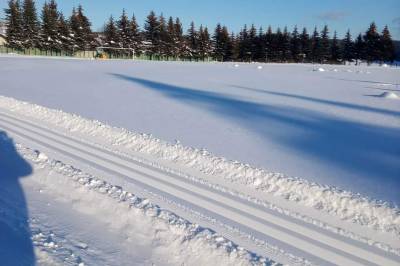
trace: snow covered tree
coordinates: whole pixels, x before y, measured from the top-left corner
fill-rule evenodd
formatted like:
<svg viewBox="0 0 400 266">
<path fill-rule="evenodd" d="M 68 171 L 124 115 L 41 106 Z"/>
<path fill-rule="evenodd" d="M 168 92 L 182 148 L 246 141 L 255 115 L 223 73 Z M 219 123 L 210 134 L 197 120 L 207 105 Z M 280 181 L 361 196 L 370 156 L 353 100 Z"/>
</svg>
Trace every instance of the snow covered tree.
<svg viewBox="0 0 400 266">
<path fill-rule="evenodd" d="M 348 30 L 345 37 L 342 42 L 342 57 L 344 61 L 348 61 L 351 62 L 354 58 L 354 46 L 350 32 L 350 30 Z"/>
<path fill-rule="evenodd" d="M 134 50 L 135 54 L 141 54 L 142 52 L 142 38 L 139 27 L 136 20 L 135 15 L 133 14 L 129 24 L 130 38 L 131 46 Z"/>
<path fill-rule="evenodd" d="M 355 42 L 354 47 L 354 56 L 356 60 L 356 63 L 357 65 L 359 60 L 363 60 L 365 57 L 365 44 L 363 40 L 363 38 L 361 34 L 359 34 Z"/>
<path fill-rule="evenodd" d="M 330 55 L 330 49 L 329 32 L 328 27 L 329 26 L 325 25 L 321 33 L 320 51 L 319 58 L 321 62 L 325 62 L 329 60 L 331 56 Z"/>
<path fill-rule="evenodd" d="M 387 26 L 385 26 L 382 32 L 381 39 L 380 37 L 381 45 L 381 54 L 383 61 L 388 61 L 393 62 L 395 58 L 395 49 L 394 44 L 392 40 L 391 35 Z"/>
<path fill-rule="evenodd" d="M 125 48 L 131 48 L 132 44 L 132 37 L 130 25 L 130 22 L 126 14 L 125 9 L 123 9 L 120 19 L 117 22 L 117 26 L 119 38 L 119 46 Z"/>
<path fill-rule="evenodd" d="M 248 35 L 249 56 L 249 58 L 250 61 L 255 61 L 257 52 L 257 31 L 254 24 L 252 24 L 249 30 Z"/>
<path fill-rule="evenodd" d="M 118 29 L 114 20 L 113 16 L 110 16 L 110 17 L 107 23 L 104 28 L 104 34 L 105 46 L 109 47 L 118 48 L 120 47 L 120 35 L 118 31 Z"/>
<path fill-rule="evenodd" d="M 73 42 L 71 36 L 71 30 L 68 21 L 66 21 L 63 14 L 61 13 L 59 14 L 58 25 L 58 37 L 61 42 L 60 48 L 63 50 L 70 52 L 72 51 Z"/>
<path fill-rule="evenodd" d="M 16 48 L 19 49 L 23 47 L 23 40 L 24 36 L 23 31 L 23 24 L 21 11 L 20 4 L 19 0 L 8 0 L 8 8 L 5 9 L 6 27 L 7 27 L 6 34 L 7 45 L 12 48 Z"/>
<path fill-rule="evenodd" d="M 301 59 L 301 42 L 297 27 L 297 25 L 296 25 L 292 33 L 291 44 L 291 49 L 292 57 L 295 62 L 299 62 Z"/>
<path fill-rule="evenodd" d="M 152 54 L 160 54 L 160 24 L 156 15 L 152 10 L 149 15 L 147 17 L 144 28 L 145 30 L 145 35 L 147 47 L 147 53 Z"/>
<path fill-rule="evenodd" d="M 188 30 L 187 36 L 187 40 L 189 49 L 189 55 L 192 57 L 196 58 L 198 57 L 199 39 L 198 34 L 195 28 L 194 22 L 192 21 Z"/>
<path fill-rule="evenodd" d="M 58 18 L 59 16 L 56 1 L 52 0 L 49 3 L 45 2 L 43 6 L 41 17 L 42 18 L 41 37 L 41 48 L 48 50 L 56 50 L 60 49 L 61 43 L 58 37 Z"/>
<path fill-rule="evenodd" d="M 175 19 L 174 30 L 175 38 L 176 56 L 181 57 L 186 55 L 186 47 L 185 38 L 184 40 L 182 25 L 179 18 L 178 17 Z"/>
<path fill-rule="evenodd" d="M 202 60 L 203 60 L 211 56 L 212 50 L 212 46 L 210 38 L 210 35 L 207 27 L 203 28 L 203 27 L 201 24 L 199 31 L 199 55 Z"/>
<path fill-rule="evenodd" d="M 267 62 L 272 59 L 273 53 L 272 47 L 273 45 L 273 40 L 274 38 L 271 26 L 269 26 L 265 35 L 265 48 L 266 52 L 265 53 Z"/>
<path fill-rule="evenodd" d="M 365 58 L 369 64 L 370 63 L 376 60 L 380 60 L 381 58 L 380 37 L 375 23 L 373 22 L 372 21 L 369 28 L 366 32 L 363 38 L 364 39 L 365 51 Z"/>
<path fill-rule="evenodd" d="M 22 27 L 23 29 L 23 37 L 24 41 L 23 45 L 26 49 L 27 48 L 37 47 L 39 43 L 39 28 L 40 26 L 38 20 L 35 4 L 33 0 L 24 0 L 23 5 L 22 19 L 23 23 Z"/>
<path fill-rule="evenodd" d="M 304 27 L 300 36 L 301 54 L 302 59 L 306 59 L 310 60 L 311 48 L 311 44 L 309 35 L 306 28 Z"/>
<path fill-rule="evenodd" d="M 316 26 L 314 29 L 314 31 L 311 40 L 311 58 L 312 62 L 316 62 L 321 60 L 321 42 L 320 37 Z"/>
<path fill-rule="evenodd" d="M 292 59 L 291 54 L 292 56 L 291 47 L 291 40 L 290 35 L 288 31 L 286 26 L 285 25 L 284 30 L 282 36 L 282 45 L 281 43 L 282 49 L 282 60 L 285 62 L 289 61 Z"/>
<path fill-rule="evenodd" d="M 95 47 L 95 42 L 93 34 L 91 30 L 91 24 L 88 18 L 84 14 L 83 6 L 79 5 L 77 11 L 74 7 L 72 13 L 70 20 L 71 31 L 73 36 L 74 49 L 83 50 L 89 49 Z"/>
<path fill-rule="evenodd" d="M 338 62 L 340 61 L 341 57 L 339 43 L 337 36 L 337 32 L 335 30 L 334 35 L 334 36 L 332 40 L 330 55 L 330 60 L 337 63 Z"/>
</svg>

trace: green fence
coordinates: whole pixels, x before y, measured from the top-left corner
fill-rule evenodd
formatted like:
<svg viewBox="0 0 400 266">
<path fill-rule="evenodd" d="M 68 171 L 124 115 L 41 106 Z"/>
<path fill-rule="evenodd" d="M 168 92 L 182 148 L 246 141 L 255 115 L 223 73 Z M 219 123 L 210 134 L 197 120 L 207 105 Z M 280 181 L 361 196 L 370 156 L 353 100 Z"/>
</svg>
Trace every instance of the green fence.
<svg viewBox="0 0 400 266">
<path fill-rule="evenodd" d="M 96 50 L 79 51 L 71 52 L 72 51 L 48 50 L 43 50 L 35 48 L 23 49 L 17 49 L 4 46 L 0 46 L 0 53 L 7 54 L 15 54 L 35 56 L 65 57 L 84 58 L 97 58 L 99 54 Z M 204 62 L 208 62 L 215 61 L 211 58 L 186 58 L 169 56 L 149 55 L 143 54 L 135 55 L 133 59 L 142 60 L 167 61 L 183 61 Z M 109 59 L 132 59 L 132 55 L 129 55 L 125 53 L 114 53 L 104 52 Z"/>
</svg>

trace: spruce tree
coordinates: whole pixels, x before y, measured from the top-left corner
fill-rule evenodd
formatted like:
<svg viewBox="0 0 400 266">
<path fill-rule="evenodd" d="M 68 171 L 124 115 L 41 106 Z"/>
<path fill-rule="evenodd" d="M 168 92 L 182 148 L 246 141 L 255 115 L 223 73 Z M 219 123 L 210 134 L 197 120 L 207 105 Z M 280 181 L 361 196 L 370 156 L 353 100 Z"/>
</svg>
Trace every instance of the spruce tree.
<svg viewBox="0 0 400 266">
<path fill-rule="evenodd" d="M 345 37 L 342 42 L 342 56 L 344 61 L 348 61 L 349 62 L 353 61 L 354 57 L 354 46 L 350 32 L 350 30 L 348 30 Z"/>
<path fill-rule="evenodd" d="M 132 44 L 132 35 L 130 26 L 130 22 L 126 14 L 125 9 L 123 9 L 120 18 L 117 22 L 118 33 L 119 37 L 119 46 L 123 48 L 131 48 Z"/>
<path fill-rule="evenodd" d="M 186 54 L 186 47 L 184 38 L 183 33 L 182 25 L 179 18 L 177 17 L 175 20 L 175 26 L 174 24 L 175 31 L 174 29 L 175 37 L 175 44 L 177 51 L 176 56 L 180 57 L 184 57 Z"/>
<path fill-rule="evenodd" d="M 265 39 L 265 35 L 261 26 L 258 31 L 258 35 L 256 41 L 256 53 L 255 57 L 256 61 L 260 61 L 264 62 L 266 57 L 266 51 L 265 46 L 266 44 Z"/>
<path fill-rule="evenodd" d="M 222 28 L 221 24 L 218 23 L 214 31 L 213 39 L 214 51 L 214 56 L 216 59 L 217 60 L 222 61 L 223 59 L 223 47 L 221 38 L 222 34 Z"/>
<path fill-rule="evenodd" d="M 223 61 L 231 61 L 233 57 L 233 44 L 231 41 L 230 35 L 227 27 L 225 26 L 222 27 L 221 36 L 221 40 L 223 48 Z"/>
<path fill-rule="evenodd" d="M 129 31 L 131 35 L 130 38 L 131 46 L 134 50 L 134 53 L 138 55 L 140 55 L 142 52 L 142 39 L 139 27 L 136 20 L 135 15 L 133 14 L 129 24 Z"/>
<path fill-rule="evenodd" d="M 311 58 L 312 62 L 320 62 L 321 60 L 321 42 L 320 37 L 316 26 L 314 29 L 313 35 L 311 39 Z"/>
<path fill-rule="evenodd" d="M 291 54 L 292 56 L 291 49 L 291 40 L 290 35 L 288 31 L 286 26 L 285 25 L 284 30 L 282 36 L 282 58 L 284 62 L 290 61 L 292 59 Z"/>
<path fill-rule="evenodd" d="M 359 34 L 355 42 L 354 47 L 354 56 L 356 60 L 356 65 L 358 65 L 359 61 L 365 59 L 365 44 L 363 40 L 363 38 L 361 34 Z"/>
<path fill-rule="evenodd" d="M 304 27 L 301 34 L 300 38 L 301 48 L 301 57 L 303 61 L 305 59 L 310 60 L 311 50 L 311 44 L 309 35 L 306 28 Z"/>
<path fill-rule="evenodd" d="M 272 47 L 273 45 L 273 40 L 274 38 L 271 26 L 269 26 L 267 31 L 265 35 L 265 47 L 266 53 L 265 51 L 266 59 L 265 61 L 267 62 L 272 59 L 273 53 Z"/>
<path fill-rule="evenodd" d="M 337 38 L 337 33 L 335 30 L 331 46 L 330 59 L 332 61 L 335 63 L 339 62 L 341 58 L 339 43 L 339 42 Z"/>
<path fill-rule="evenodd" d="M 248 35 L 249 53 L 249 60 L 251 61 L 255 61 L 257 52 L 257 31 L 254 25 L 255 24 L 252 24 L 249 30 Z"/>
<path fill-rule="evenodd" d="M 152 54 L 159 54 L 160 52 L 160 46 L 159 48 L 160 42 L 160 25 L 157 17 L 154 12 L 155 11 L 151 11 L 149 15 L 147 17 L 144 28 L 145 30 L 145 34 L 147 45 L 147 53 Z"/>
<path fill-rule="evenodd" d="M 22 19 L 23 23 L 22 27 L 23 29 L 24 47 L 27 48 L 37 47 L 39 43 L 39 26 L 35 4 L 33 0 L 24 0 L 23 7 Z"/>
<path fill-rule="evenodd" d="M 57 33 L 58 31 L 58 38 L 61 42 L 60 48 L 65 51 L 71 52 L 72 51 L 73 41 L 72 43 L 71 32 L 70 27 L 68 21 L 66 21 L 62 13 L 59 13 L 58 26 Z"/>
<path fill-rule="evenodd" d="M 329 33 L 328 27 L 329 26 L 325 25 L 321 33 L 321 37 L 320 56 L 320 60 L 321 62 L 325 62 L 329 60 L 331 56 L 330 53 L 331 52 L 330 48 Z"/>
<path fill-rule="evenodd" d="M 104 34 L 105 46 L 109 47 L 118 48 L 120 47 L 120 35 L 118 31 L 118 29 L 114 20 L 113 16 L 110 16 L 110 17 L 104 29 Z M 111 53 L 115 54 L 115 50 L 110 50 Z"/>
<path fill-rule="evenodd" d="M 284 49 L 283 46 L 283 35 L 281 29 L 278 27 L 276 32 L 274 36 L 273 47 L 273 57 L 275 61 L 282 62 L 283 60 Z"/>
<path fill-rule="evenodd" d="M 167 55 L 170 56 L 177 56 L 178 53 L 176 45 L 176 38 L 174 21 L 171 15 L 168 20 L 167 27 L 167 38 L 168 36 L 167 43 L 167 48 L 168 46 Z"/>
<path fill-rule="evenodd" d="M 392 40 L 391 35 L 387 26 L 385 26 L 382 32 L 381 39 L 380 38 L 381 44 L 381 53 L 383 61 L 388 61 L 393 62 L 395 58 L 395 49 L 394 44 Z"/>
<path fill-rule="evenodd" d="M 168 39 L 169 39 L 165 17 L 164 17 L 162 13 L 159 17 L 159 54 L 163 56 L 169 55 L 168 54 Z"/>
<path fill-rule="evenodd" d="M 41 45 L 44 49 L 49 50 L 61 50 L 61 40 L 59 40 L 58 29 L 58 21 L 59 15 L 56 2 L 52 0 L 50 2 L 46 2 L 43 6 L 41 17 L 42 18 L 41 39 Z"/>
<path fill-rule="evenodd" d="M 297 25 L 296 25 L 292 33 L 291 45 L 291 49 L 292 57 L 295 62 L 299 62 L 301 59 L 301 42 L 297 27 Z"/>
<path fill-rule="evenodd" d="M 80 50 L 84 50 L 93 48 L 96 44 L 91 29 L 91 24 L 88 18 L 84 14 L 83 6 L 79 5 L 77 11 L 74 7 L 72 13 L 70 20 L 71 31 L 73 35 L 74 49 Z"/>
<path fill-rule="evenodd" d="M 377 30 L 376 24 L 372 21 L 369 28 L 366 32 L 364 36 L 365 54 L 367 62 L 370 63 L 373 61 L 377 60 L 381 60 L 381 59 L 380 36 Z"/>
<path fill-rule="evenodd" d="M 194 22 L 192 21 L 188 30 L 187 37 L 188 45 L 189 49 L 189 53 L 191 57 L 197 58 L 198 57 L 199 41 L 198 34 L 195 28 Z"/>
<path fill-rule="evenodd" d="M 8 3 L 8 8 L 5 9 L 6 23 L 7 30 L 6 31 L 6 36 L 7 44 L 9 47 L 19 49 L 23 47 L 23 36 L 22 17 L 19 0 L 9 0 Z"/>
</svg>

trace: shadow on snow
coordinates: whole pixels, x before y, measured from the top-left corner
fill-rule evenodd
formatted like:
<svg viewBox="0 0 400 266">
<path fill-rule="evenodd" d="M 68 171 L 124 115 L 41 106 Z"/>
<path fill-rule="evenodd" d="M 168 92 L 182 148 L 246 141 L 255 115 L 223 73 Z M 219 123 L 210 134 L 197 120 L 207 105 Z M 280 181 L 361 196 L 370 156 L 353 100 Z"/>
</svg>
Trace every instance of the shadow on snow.
<svg viewBox="0 0 400 266">
<path fill-rule="evenodd" d="M 0 256 L 1 264 L 10 266 L 19 265 L 35 265 L 35 259 L 28 221 L 28 211 L 24 193 L 19 181 L 19 179 L 30 174 L 33 171 L 31 167 L 17 152 L 12 139 L 8 137 L 6 133 L 0 130 Z"/>
<path fill-rule="evenodd" d="M 359 184 L 355 184 L 355 188 L 369 182 L 382 184 L 380 191 L 384 190 L 385 199 L 400 204 L 400 198 L 397 194 L 400 184 L 400 129 L 385 127 L 345 120 L 300 108 L 294 108 L 249 102 L 217 93 L 186 88 L 134 77 L 115 73 L 110 73 L 117 78 L 141 85 L 147 88 L 158 92 L 165 96 L 214 113 L 230 120 L 258 134 L 263 138 L 273 138 L 286 148 L 293 149 L 298 154 L 303 154 L 311 156 L 319 163 L 336 166 L 350 172 L 363 179 Z M 344 107 L 364 109 L 368 111 L 375 111 L 365 107 L 343 104 Z M 379 195 L 369 195 L 375 198 Z"/>
</svg>

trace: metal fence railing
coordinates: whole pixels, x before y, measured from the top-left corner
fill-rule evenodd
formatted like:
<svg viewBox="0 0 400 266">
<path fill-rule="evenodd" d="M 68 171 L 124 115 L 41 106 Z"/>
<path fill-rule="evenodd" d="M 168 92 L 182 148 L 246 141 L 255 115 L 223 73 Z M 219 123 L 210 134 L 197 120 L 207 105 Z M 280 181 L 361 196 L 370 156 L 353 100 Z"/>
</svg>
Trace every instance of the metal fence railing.
<svg viewBox="0 0 400 266">
<path fill-rule="evenodd" d="M 83 58 L 98 58 L 100 53 L 96 50 L 76 51 L 50 50 L 44 50 L 36 48 L 26 48 L 18 49 L 5 46 L 0 46 L 0 54 L 14 54 L 34 56 L 64 57 Z M 166 61 L 187 61 L 204 62 L 208 62 L 215 61 L 212 57 L 202 58 L 198 58 L 165 56 L 155 55 L 141 54 L 139 55 L 135 55 L 133 58 L 137 60 L 143 60 Z M 124 53 L 104 52 L 106 54 L 106 58 L 111 59 L 132 59 L 132 55 Z"/>
</svg>

